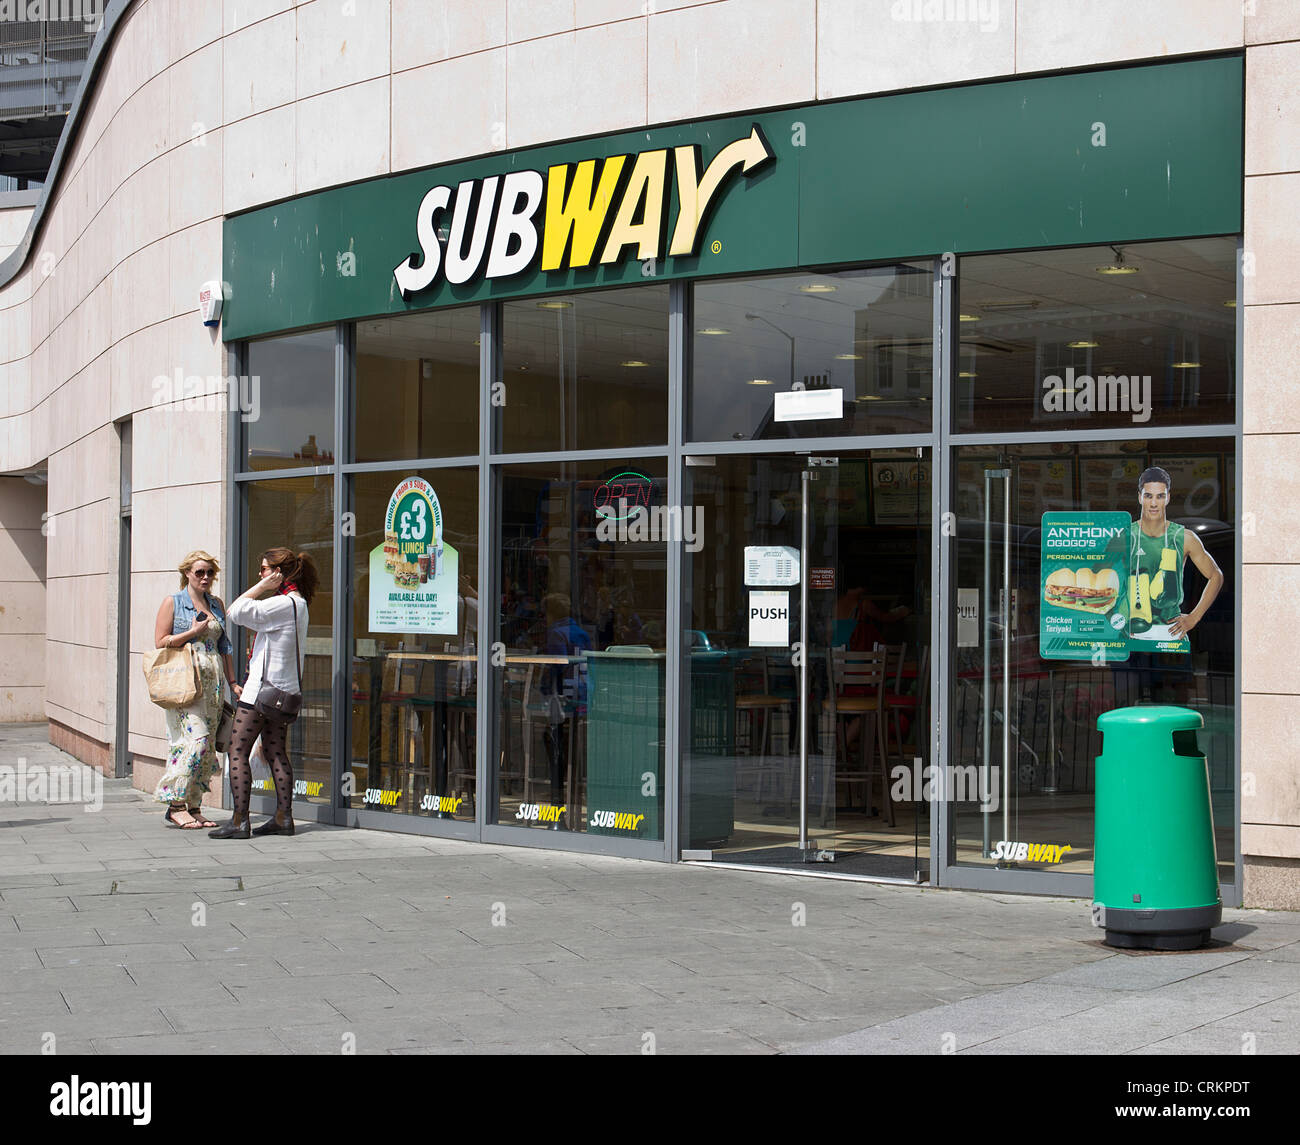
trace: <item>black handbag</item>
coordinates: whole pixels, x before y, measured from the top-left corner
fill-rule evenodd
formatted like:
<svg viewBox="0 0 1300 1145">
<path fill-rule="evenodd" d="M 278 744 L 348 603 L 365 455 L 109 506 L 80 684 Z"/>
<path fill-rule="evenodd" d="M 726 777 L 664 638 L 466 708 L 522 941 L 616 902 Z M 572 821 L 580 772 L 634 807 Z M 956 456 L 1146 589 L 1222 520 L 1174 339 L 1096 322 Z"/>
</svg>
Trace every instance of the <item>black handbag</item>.
<svg viewBox="0 0 1300 1145">
<path fill-rule="evenodd" d="M 296 719 L 300 713 L 302 702 L 302 685 L 296 617 L 296 602 L 290 597 L 294 613 L 295 666 L 298 680 L 298 689 L 296 693 L 287 692 L 268 683 L 266 678 L 269 671 L 269 635 L 266 643 L 263 677 L 253 708 L 263 715 L 287 723 Z"/>
<path fill-rule="evenodd" d="M 214 751 L 224 754 L 228 752 L 233 732 L 235 709 L 234 705 L 227 701 L 222 700 L 222 708 L 214 738 Z"/>
</svg>

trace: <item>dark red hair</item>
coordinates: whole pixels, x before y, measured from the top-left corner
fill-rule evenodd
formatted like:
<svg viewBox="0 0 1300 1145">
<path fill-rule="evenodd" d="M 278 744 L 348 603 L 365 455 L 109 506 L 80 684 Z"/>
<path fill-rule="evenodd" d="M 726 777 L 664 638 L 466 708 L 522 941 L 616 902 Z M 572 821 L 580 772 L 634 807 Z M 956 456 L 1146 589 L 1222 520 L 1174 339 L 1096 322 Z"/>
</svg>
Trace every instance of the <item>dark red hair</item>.
<svg viewBox="0 0 1300 1145">
<path fill-rule="evenodd" d="M 319 586 L 319 576 L 311 556 L 305 552 L 294 553 L 291 549 L 284 547 L 273 547 L 263 552 L 260 559 L 266 563 L 271 569 L 279 571 L 282 575 L 286 586 L 293 585 L 309 606 Z"/>
</svg>

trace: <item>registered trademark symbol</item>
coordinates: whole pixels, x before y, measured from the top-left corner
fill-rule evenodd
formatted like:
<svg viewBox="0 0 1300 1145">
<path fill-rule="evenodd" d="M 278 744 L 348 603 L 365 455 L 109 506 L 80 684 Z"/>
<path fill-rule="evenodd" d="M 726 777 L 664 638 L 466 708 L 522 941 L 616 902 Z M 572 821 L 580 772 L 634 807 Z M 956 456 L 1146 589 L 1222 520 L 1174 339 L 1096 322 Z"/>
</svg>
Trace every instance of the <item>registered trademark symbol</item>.
<svg viewBox="0 0 1300 1145">
<path fill-rule="evenodd" d="M 721 241 L 715 239 L 711 245 L 711 250 L 714 255 L 721 253 L 722 247 Z"/>
</svg>

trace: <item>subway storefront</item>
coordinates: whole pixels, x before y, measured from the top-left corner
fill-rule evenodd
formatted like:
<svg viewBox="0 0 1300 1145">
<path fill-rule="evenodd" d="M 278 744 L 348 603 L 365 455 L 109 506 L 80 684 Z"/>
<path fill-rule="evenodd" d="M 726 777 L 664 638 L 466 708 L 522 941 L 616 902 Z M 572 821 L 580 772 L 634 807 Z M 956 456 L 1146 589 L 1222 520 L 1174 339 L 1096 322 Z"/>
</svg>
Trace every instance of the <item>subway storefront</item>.
<svg viewBox="0 0 1300 1145">
<path fill-rule="evenodd" d="M 284 543 L 315 554 L 326 588 L 312 605 L 303 715 L 293 728 L 298 815 L 324 822 L 540 847 L 1032 893 L 1091 894 L 1097 717 L 1120 705 L 1177 703 L 1202 713 L 1223 899 L 1240 903 L 1240 351 L 1243 65 L 1236 55 L 815 104 L 501 153 L 311 194 L 225 220 L 230 372 L 257 378 L 258 417 L 231 413 L 230 524 L 245 579 L 263 548 Z"/>
</svg>

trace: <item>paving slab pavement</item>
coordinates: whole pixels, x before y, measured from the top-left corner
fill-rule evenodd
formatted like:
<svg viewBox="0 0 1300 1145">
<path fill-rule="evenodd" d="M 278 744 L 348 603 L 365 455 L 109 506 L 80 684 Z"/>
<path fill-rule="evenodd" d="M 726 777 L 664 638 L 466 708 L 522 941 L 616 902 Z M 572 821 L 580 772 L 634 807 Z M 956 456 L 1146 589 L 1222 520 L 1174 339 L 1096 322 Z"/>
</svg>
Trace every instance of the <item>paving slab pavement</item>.
<svg viewBox="0 0 1300 1145">
<path fill-rule="evenodd" d="M 0 803 L 0 1053 L 36 1054 L 53 1038 L 60 1054 L 335 1054 L 350 1037 L 358 1053 L 640 1054 L 652 1045 L 655 1053 L 1197 1054 L 1300 1052 L 1300 915 L 1228 909 L 1215 949 L 1187 954 L 1127 954 L 1102 947 L 1085 902 L 797 877 L 533 850 L 305 824 L 293 839 L 221 842 L 164 827 L 158 805 L 124 781 L 105 781 L 99 809 L 87 813 L 79 803 Z M 94 774 L 46 742 L 44 725 L 0 726 L 0 763 L 75 767 L 89 792 Z"/>
</svg>

